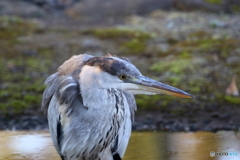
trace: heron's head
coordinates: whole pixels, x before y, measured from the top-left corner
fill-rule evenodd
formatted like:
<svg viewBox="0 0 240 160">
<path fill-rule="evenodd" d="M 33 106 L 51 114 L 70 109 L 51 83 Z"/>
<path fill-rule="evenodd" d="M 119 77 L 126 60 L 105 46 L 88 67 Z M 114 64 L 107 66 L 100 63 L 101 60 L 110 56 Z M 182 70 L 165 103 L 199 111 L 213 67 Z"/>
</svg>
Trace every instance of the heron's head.
<svg viewBox="0 0 240 160">
<path fill-rule="evenodd" d="M 166 94 L 181 97 L 188 98 L 192 98 L 193 96 L 184 91 L 168 85 L 149 78 L 142 75 L 140 72 L 129 60 L 116 57 L 106 56 L 108 57 L 93 57 L 88 60 L 85 65 L 82 69 L 82 74 L 83 72 L 84 79 L 90 83 L 93 81 L 97 83 L 99 87 L 104 89 L 113 88 L 120 89 L 133 94 L 146 94 L 150 95 L 155 94 Z"/>
</svg>

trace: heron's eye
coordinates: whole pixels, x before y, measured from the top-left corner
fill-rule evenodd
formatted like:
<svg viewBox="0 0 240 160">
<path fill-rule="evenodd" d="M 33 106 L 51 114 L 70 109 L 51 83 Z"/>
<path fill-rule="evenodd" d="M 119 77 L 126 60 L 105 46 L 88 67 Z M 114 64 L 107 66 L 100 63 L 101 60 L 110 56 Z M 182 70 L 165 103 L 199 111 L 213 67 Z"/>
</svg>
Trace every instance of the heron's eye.
<svg viewBox="0 0 240 160">
<path fill-rule="evenodd" d="M 126 80 L 127 78 L 127 76 L 125 75 L 121 75 L 118 77 L 122 80 Z"/>
</svg>

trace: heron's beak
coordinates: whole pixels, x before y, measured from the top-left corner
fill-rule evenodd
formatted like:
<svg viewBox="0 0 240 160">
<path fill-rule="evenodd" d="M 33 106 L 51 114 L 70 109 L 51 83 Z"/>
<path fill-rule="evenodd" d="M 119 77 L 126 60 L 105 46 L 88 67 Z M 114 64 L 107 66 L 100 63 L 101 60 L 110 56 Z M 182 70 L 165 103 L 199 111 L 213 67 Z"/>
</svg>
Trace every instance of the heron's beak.
<svg viewBox="0 0 240 160">
<path fill-rule="evenodd" d="M 184 91 L 171 86 L 154 80 L 144 76 L 139 76 L 141 77 L 130 79 L 131 83 L 134 83 L 137 87 L 136 91 L 137 90 L 141 92 L 141 90 L 144 95 L 144 93 L 149 94 L 166 94 L 175 96 L 185 98 L 193 98 L 194 96 Z"/>
</svg>

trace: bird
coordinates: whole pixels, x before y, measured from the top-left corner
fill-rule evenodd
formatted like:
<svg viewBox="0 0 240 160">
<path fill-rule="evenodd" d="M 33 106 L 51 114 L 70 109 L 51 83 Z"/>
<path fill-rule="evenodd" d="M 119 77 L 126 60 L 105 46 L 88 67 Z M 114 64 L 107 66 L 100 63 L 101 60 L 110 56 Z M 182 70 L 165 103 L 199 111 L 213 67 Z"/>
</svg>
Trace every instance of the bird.
<svg viewBox="0 0 240 160">
<path fill-rule="evenodd" d="M 87 54 L 81 54 L 73 56 L 62 64 L 55 73 L 48 77 L 45 82 L 46 88 L 43 93 L 42 100 L 42 109 L 47 114 L 49 129 L 54 146 L 62 160 L 122 160 L 129 141 L 132 129 L 132 124 L 134 120 L 134 115 L 137 108 L 134 95 L 139 94 L 153 95 L 156 94 L 166 94 L 184 98 L 192 98 L 192 95 L 184 91 L 144 76 L 128 58 L 113 56 L 109 54 L 104 56 L 94 56 Z"/>
</svg>

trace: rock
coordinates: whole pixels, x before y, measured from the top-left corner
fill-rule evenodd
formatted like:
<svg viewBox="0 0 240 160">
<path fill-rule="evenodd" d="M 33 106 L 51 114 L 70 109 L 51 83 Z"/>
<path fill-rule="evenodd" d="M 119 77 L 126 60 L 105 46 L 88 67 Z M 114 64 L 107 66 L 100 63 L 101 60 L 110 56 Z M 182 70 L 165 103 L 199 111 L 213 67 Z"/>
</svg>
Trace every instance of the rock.
<svg viewBox="0 0 240 160">
<path fill-rule="evenodd" d="M 176 25 L 173 21 L 172 21 L 170 21 L 166 23 L 166 29 L 172 29 L 177 26 Z"/>
<path fill-rule="evenodd" d="M 178 123 L 175 125 L 175 129 L 173 130 L 178 131 L 184 131 L 184 124 Z"/>
<path fill-rule="evenodd" d="M 1 0 L 0 3 L 0 15 L 12 15 L 29 18 L 41 18 L 46 17 L 46 12 L 45 14 L 44 10 L 37 6 L 33 4 L 22 1 L 12 0 Z"/>
<path fill-rule="evenodd" d="M 24 1 L 36 4 L 40 6 L 44 5 L 50 2 L 51 4 L 51 1 L 54 2 L 51 0 L 25 0 Z"/>
<path fill-rule="evenodd" d="M 173 0 L 173 4 L 174 8 L 175 8 L 185 11 L 186 11 L 203 10 L 213 12 L 222 12 L 223 6 L 220 4 L 214 4 L 208 3 L 203 0 Z"/>
<path fill-rule="evenodd" d="M 80 0 L 23 0 L 27 2 L 33 3 L 39 6 L 46 6 L 57 9 L 64 9 L 70 5 L 74 4 L 76 2 Z"/>
<path fill-rule="evenodd" d="M 207 120 L 202 120 L 201 124 L 204 125 L 206 125 L 212 122 L 212 120 L 210 119 L 205 119 Z"/>
<path fill-rule="evenodd" d="M 240 6 L 240 1 L 238 0 L 222 0 L 223 2 L 224 12 L 229 13 L 235 12 L 233 11 L 237 9 L 236 8 Z"/>
<path fill-rule="evenodd" d="M 224 22 L 216 19 L 212 19 L 209 21 L 209 25 L 212 27 L 220 28 L 224 28 L 227 27 L 227 23 Z"/>
<path fill-rule="evenodd" d="M 189 131 L 194 131 L 194 132 L 199 130 L 199 127 L 195 124 L 190 124 L 189 127 Z"/>
<path fill-rule="evenodd" d="M 218 118 L 222 115 L 220 113 L 216 112 L 215 112 L 211 114 L 211 117 L 214 118 Z"/>
<path fill-rule="evenodd" d="M 23 55 L 30 56 L 37 56 L 35 55 L 40 54 L 35 50 L 25 50 L 24 52 L 23 50 Z"/>
<path fill-rule="evenodd" d="M 0 129 L 3 130 L 44 130 L 48 128 L 47 118 L 46 117 L 36 116 L 22 116 L 24 117 L 19 117 L 15 118 L 11 117 L 7 118 L 1 118 L 0 121 Z"/>
<path fill-rule="evenodd" d="M 88 38 L 89 39 L 84 39 L 82 42 L 82 48 L 87 50 L 88 49 L 97 49 L 101 48 L 102 45 L 100 40 L 96 39 L 92 39 Z"/>
<path fill-rule="evenodd" d="M 71 17 L 88 17 L 90 16 L 95 17 L 99 17 L 108 16 L 115 17 L 124 16 L 132 14 L 146 14 L 150 13 L 155 10 L 160 9 L 169 10 L 171 7 L 171 1 L 165 0 L 131 0 L 133 1 L 125 0 L 120 0 L 122 1 L 116 0 L 82 0 L 66 10 L 66 13 Z"/>
<path fill-rule="evenodd" d="M 222 119 L 229 119 L 233 116 L 229 113 L 224 113 L 219 117 Z"/>
</svg>

